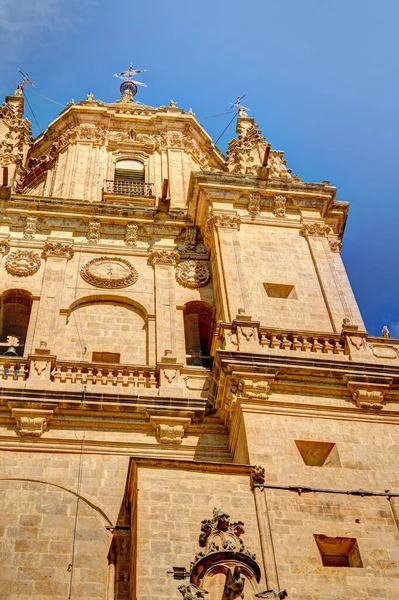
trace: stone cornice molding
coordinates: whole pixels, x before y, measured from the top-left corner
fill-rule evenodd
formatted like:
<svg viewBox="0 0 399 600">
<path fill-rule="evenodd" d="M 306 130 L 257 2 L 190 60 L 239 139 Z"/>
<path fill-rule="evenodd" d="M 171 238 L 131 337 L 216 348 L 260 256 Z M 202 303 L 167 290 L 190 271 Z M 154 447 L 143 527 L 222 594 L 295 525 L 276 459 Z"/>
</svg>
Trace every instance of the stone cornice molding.
<svg viewBox="0 0 399 600">
<path fill-rule="evenodd" d="M 151 248 L 148 260 L 150 265 L 154 267 L 157 265 L 164 265 L 175 266 L 179 263 L 180 259 L 180 254 L 175 250 L 171 250 Z"/>
</svg>

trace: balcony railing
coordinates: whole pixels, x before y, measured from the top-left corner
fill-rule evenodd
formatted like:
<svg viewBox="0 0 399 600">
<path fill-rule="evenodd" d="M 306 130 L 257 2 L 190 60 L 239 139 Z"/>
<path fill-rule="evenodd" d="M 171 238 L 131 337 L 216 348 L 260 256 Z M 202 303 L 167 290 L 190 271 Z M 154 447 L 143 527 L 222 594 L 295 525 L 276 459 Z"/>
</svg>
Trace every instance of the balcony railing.
<svg viewBox="0 0 399 600">
<path fill-rule="evenodd" d="M 119 195 L 134 197 L 140 196 L 147 197 L 152 197 L 154 184 L 152 183 L 137 182 L 128 180 L 104 180 L 104 194 Z"/>
</svg>

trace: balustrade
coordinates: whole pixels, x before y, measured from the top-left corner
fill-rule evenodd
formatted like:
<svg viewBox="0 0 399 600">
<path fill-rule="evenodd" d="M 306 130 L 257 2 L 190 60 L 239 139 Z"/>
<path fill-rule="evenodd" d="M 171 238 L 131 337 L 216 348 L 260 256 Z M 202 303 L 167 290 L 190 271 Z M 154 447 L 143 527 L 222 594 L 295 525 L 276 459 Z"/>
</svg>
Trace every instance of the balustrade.
<svg viewBox="0 0 399 600">
<path fill-rule="evenodd" d="M 157 388 L 157 381 L 155 375 L 155 369 L 125 365 L 94 364 L 66 362 L 60 362 L 58 360 L 51 373 L 51 380 L 58 383 L 81 384 L 86 385 L 109 386 L 117 386 L 135 388 Z"/>
</svg>

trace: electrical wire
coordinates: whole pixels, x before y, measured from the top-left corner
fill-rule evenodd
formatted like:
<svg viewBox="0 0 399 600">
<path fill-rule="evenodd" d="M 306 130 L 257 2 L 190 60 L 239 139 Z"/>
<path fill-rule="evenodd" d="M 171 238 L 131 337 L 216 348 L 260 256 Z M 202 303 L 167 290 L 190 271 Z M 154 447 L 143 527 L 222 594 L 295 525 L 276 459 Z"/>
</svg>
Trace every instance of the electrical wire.
<svg viewBox="0 0 399 600">
<path fill-rule="evenodd" d="M 202 120 L 216 117 L 225 115 L 226 114 L 232 114 L 232 113 L 237 111 L 233 110 L 229 110 L 231 111 L 222 112 L 224 113 L 219 113 L 214 115 L 208 116 L 203 117 Z"/>
<path fill-rule="evenodd" d="M 218 142 L 230 126 L 231 124 L 238 114 L 238 111 L 234 111 L 235 113 L 233 117 L 230 121 L 226 127 L 222 132 L 215 142 L 215 144 L 216 146 Z"/>
<path fill-rule="evenodd" d="M 85 434 L 86 432 L 84 428 L 80 451 L 78 474 L 77 489 L 77 497 L 76 506 L 74 527 L 72 547 L 71 560 L 68 566 L 68 572 L 70 572 L 70 578 L 69 587 L 68 600 L 70 600 L 72 596 L 73 577 L 74 571 L 74 566 L 76 545 L 77 529 L 79 509 L 82 480 L 83 466 L 84 448 Z M 86 392 L 84 387 L 83 392 L 83 404 L 85 401 L 85 396 Z"/>
<path fill-rule="evenodd" d="M 31 93 L 36 95 L 53 103 L 63 107 L 64 107 L 65 109 L 66 105 L 58 102 L 47 97 L 32 90 L 27 88 L 26 91 L 28 91 Z"/>
<path fill-rule="evenodd" d="M 31 111 L 37 125 L 40 132 L 40 133 L 43 131 L 37 119 L 29 101 L 26 95 L 25 90 L 23 87 L 23 94 Z"/>
</svg>

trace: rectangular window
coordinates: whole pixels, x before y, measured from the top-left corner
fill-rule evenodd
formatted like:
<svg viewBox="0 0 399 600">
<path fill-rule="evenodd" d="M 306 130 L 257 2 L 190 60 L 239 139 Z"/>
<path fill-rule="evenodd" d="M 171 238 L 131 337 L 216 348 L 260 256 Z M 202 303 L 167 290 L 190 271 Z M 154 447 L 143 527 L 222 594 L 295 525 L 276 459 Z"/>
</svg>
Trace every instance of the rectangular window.
<svg viewBox="0 0 399 600">
<path fill-rule="evenodd" d="M 114 364 L 119 364 L 120 362 L 120 354 L 118 353 L 104 352 L 93 352 L 92 355 L 92 362 L 96 362 Z"/>
<path fill-rule="evenodd" d="M 327 567 L 349 567 L 362 568 L 363 566 L 356 538 L 336 537 L 330 537 L 323 535 L 313 534 L 320 553 L 323 565 Z"/>
<path fill-rule="evenodd" d="M 285 284 L 269 283 L 263 283 L 267 296 L 271 298 L 288 299 L 297 299 L 296 289 L 294 285 Z"/>
</svg>

